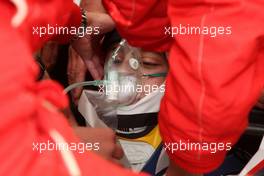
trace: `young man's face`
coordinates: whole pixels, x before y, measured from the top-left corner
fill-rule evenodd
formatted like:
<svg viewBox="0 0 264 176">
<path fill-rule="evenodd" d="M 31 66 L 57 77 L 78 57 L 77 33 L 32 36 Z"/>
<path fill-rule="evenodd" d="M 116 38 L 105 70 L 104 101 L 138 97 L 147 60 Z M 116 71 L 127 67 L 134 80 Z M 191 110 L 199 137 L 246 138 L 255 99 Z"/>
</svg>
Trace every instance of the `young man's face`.
<svg viewBox="0 0 264 176">
<path fill-rule="evenodd" d="M 156 52 L 142 51 L 141 54 L 142 66 L 142 70 L 143 74 L 151 74 L 168 72 L 168 63 L 165 54 L 158 53 Z M 152 86 L 154 85 L 159 86 L 163 84 L 165 80 L 165 77 L 163 76 L 161 77 L 143 77 L 142 82 L 143 85 L 148 85 Z"/>
<path fill-rule="evenodd" d="M 141 50 L 139 54 L 140 56 L 141 61 L 141 65 L 140 72 L 143 74 L 149 74 L 164 73 L 168 72 L 168 63 L 166 57 L 167 56 L 163 53 L 153 52 Z M 140 98 L 144 97 L 145 95 L 150 93 L 153 87 L 156 88 L 163 84 L 165 80 L 165 76 L 156 77 L 146 76 L 142 76 L 140 79 L 140 84 L 145 88 L 140 96 Z M 115 62 L 116 66 L 117 64 L 119 69 L 123 71 L 131 71 L 131 67 L 129 67 L 129 59 L 133 57 L 133 56 L 128 53 L 123 55 L 121 50 L 120 53 L 122 54 L 119 54 Z M 117 46 L 117 44 L 110 49 L 107 54 L 107 58 L 110 58 Z"/>
</svg>

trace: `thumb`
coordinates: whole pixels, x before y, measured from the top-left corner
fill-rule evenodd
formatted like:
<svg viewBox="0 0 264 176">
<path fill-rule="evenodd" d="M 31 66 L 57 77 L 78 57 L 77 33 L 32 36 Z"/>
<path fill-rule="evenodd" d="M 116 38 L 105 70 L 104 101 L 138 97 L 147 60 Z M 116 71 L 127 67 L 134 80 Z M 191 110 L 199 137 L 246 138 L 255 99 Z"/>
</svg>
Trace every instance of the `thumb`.
<svg viewBox="0 0 264 176">
<path fill-rule="evenodd" d="M 123 149 L 122 149 L 121 145 L 117 143 L 115 146 L 112 156 L 113 158 L 117 159 L 121 159 L 124 155 Z"/>
</svg>

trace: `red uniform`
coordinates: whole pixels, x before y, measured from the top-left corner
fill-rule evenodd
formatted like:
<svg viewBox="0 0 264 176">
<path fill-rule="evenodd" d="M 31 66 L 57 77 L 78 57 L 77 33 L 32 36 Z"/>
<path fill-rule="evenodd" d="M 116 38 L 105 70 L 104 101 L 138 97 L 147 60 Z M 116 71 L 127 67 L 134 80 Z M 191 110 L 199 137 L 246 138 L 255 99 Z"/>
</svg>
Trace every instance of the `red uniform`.
<svg viewBox="0 0 264 176">
<path fill-rule="evenodd" d="M 159 124 L 164 143 L 168 145 L 183 142 L 188 145 L 192 142 L 202 144 L 211 144 L 215 143 L 222 144 L 235 143 L 247 126 L 249 111 L 256 102 L 264 85 L 264 4 L 263 0 L 168 0 L 144 0 L 140 1 L 104 0 L 104 4 L 112 17 L 116 22 L 119 32 L 132 44 L 149 50 L 170 51 L 169 65 L 170 69 L 166 82 L 166 92 L 162 102 L 159 117 Z M 218 167 L 224 159 L 226 152 L 221 146 L 215 153 L 205 150 L 190 150 L 178 151 L 167 150 L 171 158 L 176 164 L 190 172 L 199 173 L 206 173 Z M 171 38 L 165 35 L 167 27 L 176 27 L 183 26 L 206 27 L 218 26 L 231 27 L 231 33 L 214 37 L 202 34 L 174 35 L 171 48 Z"/>
<path fill-rule="evenodd" d="M 15 6 L 10 2 L 6 0 L 0 2 L 0 51 L 1 55 L 0 74 L 0 110 L 1 114 L 0 133 L 0 156 L 1 160 L 0 169 L 0 175 L 30 175 L 34 176 L 43 175 L 96 175 L 101 176 L 112 175 L 116 176 L 123 175 L 135 175 L 128 170 L 123 170 L 116 166 L 111 164 L 90 152 L 81 153 L 73 150 L 69 151 L 47 150 L 39 152 L 39 146 L 35 148 L 37 144 L 51 142 L 56 143 L 69 142 L 79 142 L 65 118 L 59 111 L 58 108 L 65 108 L 68 104 L 66 96 L 62 93 L 63 89 L 58 85 L 51 81 L 45 81 L 38 83 L 35 81 L 38 73 L 37 67 L 32 57 L 34 51 L 42 45 L 45 41 L 55 38 L 52 35 L 41 38 L 32 35 L 32 27 L 43 26 L 48 24 L 55 25 L 70 26 L 74 25 L 79 26 L 80 22 L 80 10 L 69 0 L 55 0 L 45 1 L 29 0 L 26 2 L 27 16 L 18 28 L 11 27 L 11 20 L 16 12 Z"/>
</svg>

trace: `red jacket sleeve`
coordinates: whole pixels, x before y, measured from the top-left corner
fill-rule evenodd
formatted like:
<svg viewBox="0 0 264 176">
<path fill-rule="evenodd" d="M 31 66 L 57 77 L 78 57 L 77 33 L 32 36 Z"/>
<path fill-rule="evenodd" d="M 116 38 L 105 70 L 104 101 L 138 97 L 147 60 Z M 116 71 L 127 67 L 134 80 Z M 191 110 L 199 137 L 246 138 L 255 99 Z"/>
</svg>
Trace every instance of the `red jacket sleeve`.
<svg viewBox="0 0 264 176">
<path fill-rule="evenodd" d="M 27 4 L 27 14 L 26 18 L 23 22 L 18 28 L 21 33 L 24 37 L 31 45 L 32 50 L 34 51 L 44 44 L 46 42 L 50 40 L 57 41 L 61 43 L 67 43 L 73 36 L 69 33 L 56 33 L 55 27 L 67 28 L 76 27 L 74 28 L 80 27 L 81 23 L 81 11 L 79 7 L 71 0 L 52 0 L 48 1 L 30 0 L 26 0 Z M 40 37 L 40 28 L 43 28 L 43 33 L 46 29 L 46 34 Z M 50 30 L 48 35 L 48 26 L 53 27 L 55 31 Z M 13 6 L 9 5 L 12 7 L 12 13 L 15 14 L 16 10 Z"/>
<path fill-rule="evenodd" d="M 264 26 L 261 25 L 264 18 L 264 14 L 263 10 L 264 4 L 256 0 L 247 0 L 242 2 L 238 0 L 228 1 L 230 0 L 214 0 L 208 1 L 198 0 L 186 1 L 180 0 L 178 1 L 170 0 L 168 12 L 173 27 L 179 27 L 180 24 L 184 26 L 215 27 L 230 27 L 231 33 L 223 35 L 219 34 L 215 37 L 208 35 L 180 35 L 174 36 L 174 42 L 170 54 L 170 72 L 166 84 L 167 91 L 161 105 L 159 124 L 163 138 L 165 143 L 173 145 L 175 150 L 167 150 L 171 158 L 181 167 L 191 172 L 205 173 L 217 168 L 221 164 L 230 145 L 234 145 L 246 128 L 248 121 L 248 114 L 250 110 L 256 102 L 264 85 L 264 55 L 263 44 Z M 199 150 L 195 150 L 189 146 L 193 143 L 198 143 L 202 146 L 209 146 L 209 151 L 206 147 Z M 175 147 L 183 142 L 187 148 L 181 151 Z M 251 16 L 255 17 L 253 20 Z"/>
<path fill-rule="evenodd" d="M 159 119 L 159 125 L 166 149 L 171 159 L 179 166 L 190 172 L 197 173 L 206 173 L 215 169 L 221 164 L 227 151 L 231 145 L 235 144 L 247 125 L 248 113 L 256 101 L 264 84 L 264 57 L 263 42 L 264 28 L 262 24 L 264 19 L 263 2 L 256 0 L 248 0 L 244 1 L 234 0 L 168 0 L 168 15 L 172 27 L 188 26 L 201 27 L 231 27 L 231 34 L 213 36 L 198 34 L 174 35 L 169 60 L 170 70 L 166 82 L 166 92 L 161 104 Z M 121 35 L 139 47 L 151 46 L 151 49 L 163 49 L 164 43 L 158 43 L 160 39 L 165 39 L 164 33 L 154 34 L 152 26 L 156 26 L 156 29 L 164 28 L 166 23 L 157 18 L 158 12 L 152 5 L 156 3 L 165 3 L 165 1 L 158 1 L 148 0 L 135 3 L 115 0 L 109 1 L 105 0 L 105 4 L 116 23 Z M 134 11 L 130 9 L 137 9 L 134 18 L 130 18 Z"/>
<path fill-rule="evenodd" d="M 146 50 L 167 51 L 170 47 L 172 40 L 169 36 L 164 35 L 165 29 L 166 26 L 170 26 L 169 18 L 167 16 L 167 0 L 141 0 L 140 2 L 134 3 L 132 1 L 114 0 L 111 1 L 107 0 L 103 0 L 104 5 L 112 17 L 115 21 L 117 25 L 118 32 L 127 39 L 130 44 L 136 46 L 140 46 Z"/>
<path fill-rule="evenodd" d="M 33 55 L 30 37 L 27 41 L 23 35 L 10 25 L 11 19 L 13 16 L 11 12 L 13 8 L 8 1 L 0 1 L 0 8 L 1 12 L 0 21 L 0 52 L 1 56 L 0 63 L 0 110 L 1 114 L 0 127 L 0 139 L 1 143 L 0 148 L 1 163 L 0 168 L 0 175 L 21 175 L 38 176 L 47 175 L 52 176 L 65 175 L 94 175 L 103 176 L 108 175 L 119 176 L 128 176 L 139 175 L 127 170 L 122 169 L 117 166 L 106 161 L 91 152 L 87 152 L 86 147 L 80 150 L 79 140 L 75 137 L 73 132 L 66 119 L 59 110 L 67 106 L 67 98 L 63 93 L 63 89 L 57 84 L 51 80 L 36 82 L 37 71 L 37 67 L 32 56 Z M 56 146 L 66 145 L 75 144 L 72 148 L 61 148 Z M 32 24 L 39 24 L 38 21 L 31 20 Z M 24 25 L 24 30 L 28 27 Z M 39 1 L 42 2 L 50 2 L 48 1 Z"/>
</svg>

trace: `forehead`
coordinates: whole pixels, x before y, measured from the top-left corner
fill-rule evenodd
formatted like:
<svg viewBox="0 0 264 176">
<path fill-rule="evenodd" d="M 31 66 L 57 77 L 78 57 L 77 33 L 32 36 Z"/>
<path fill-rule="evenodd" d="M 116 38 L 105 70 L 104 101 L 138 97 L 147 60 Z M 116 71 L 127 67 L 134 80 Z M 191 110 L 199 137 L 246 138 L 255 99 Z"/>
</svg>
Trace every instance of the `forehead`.
<svg viewBox="0 0 264 176">
<path fill-rule="evenodd" d="M 152 58 L 159 61 L 163 62 L 167 62 L 167 58 L 165 52 L 159 52 L 143 50 L 141 50 L 143 49 L 139 50 L 140 57 L 143 58 Z M 112 45 L 107 52 L 107 54 L 108 56 L 112 54 L 115 50 L 118 47 L 119 43 L 116 43 Z M 120 50 L 120 54 L 124 55 L 125 54 L 129 54 L 127 55 L 132 54 L 128 52 L 122 48 Z"/>
<path fill-rule="evenodd" d="M 166 62 L 166 54 L 161 52 L 157 52 L 149 51 L 141 50 L 140 55 L 141 53 L 141 57 L 148 57 L 152 58 L 161 59 L 163 62 L 165 60 Z"/>
</svg>

